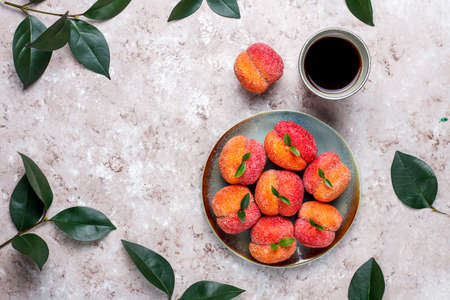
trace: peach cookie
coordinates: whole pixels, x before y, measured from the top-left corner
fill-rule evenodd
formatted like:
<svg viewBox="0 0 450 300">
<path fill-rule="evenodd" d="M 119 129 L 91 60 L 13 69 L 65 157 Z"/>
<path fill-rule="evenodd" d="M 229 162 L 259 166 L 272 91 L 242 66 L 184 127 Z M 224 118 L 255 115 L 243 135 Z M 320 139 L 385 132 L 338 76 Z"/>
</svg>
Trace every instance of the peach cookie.
<svg viewBox="0 0 450 300">
<path fill-rule="evenodd" d="M 303 205 L 299 212 L 299 218 L 295 223 L 295 236 L 299 241 L 302 244 L 308 247 L 315 248 L 323 248 L 329 246 L 333 241 L 335 237 L 335 231 L 337 231 L 341 225 L 342 221 L 342 217 L 338 210 L 331 205 L 315 201 L 311 201 L 303 204 Z"/>
<path fill-rule="evenodd" d="M 219 157 L 219 166 L 220 172 L 225 180 L 230 184 L 234 184 L 249 185 L 255 183 L 263 171 L 266 161 L 266 156 L 264 148 L 261 143 L 253 139 L 248 139 L 243 136 L 235 136 L 226 143 Z"/>
<path fill-rule="evenodd" d="M 319 155 L 306 169 L 303 176 L 303 181 L 307 192 L 313 195 L 315 199 L 324 202 L 329 202 L 334 200 L 340 196 L 343 193 L 350 183 L 351 179 L 351 172 L 346 165 L 342 163 L 338 155 L 332 152 L 328 152 Z"/>
<path fill-rule="evenodd" d="M 290 171 L 268 170 L 263 173 L 258 181 L 255 191 L 255 200 L 262 213 L 266 215 L 272 215 L 293 216 L 300 208 L 303 202 L 304 190 L 302 181 L 298 175 Z"/>
<path fill-rule="evenodd" d="M 243 87 L 250 92 L 259 93 L 266 91 L 269 86 L 283 76 L 283 70 L 284 66 L 282 58 L 270 47 L 268 45 L 261 43 L 255 43 L 248 48 L 247 50 L 240 53 L 236 59 L 234 67 L 234 71 L 237 78 Z"/>
<path fill-rule="evenodd" d="M 253 226 L 257 222 L 261 215 L 259 210 L 254 200 L 250 190 L 247 187 L 238 185 L 230 185 L 232 186 L 227 186 L 218 191 L 215 195 L 212 202 L 212 208 L 214 213 L 217 218 L 217 222 L 220 228 L 225 232 L 231 234 L 237 234 L 246 230 Z"/>
<path fill-rule="evenodd" d="M 262 217 L 251 230 L 251 241 L 249 245 L 249 249 L 252 256 L 257 260 L 263 263 L 272 264 L 280 262 L 288 259 L 295 253 L 297 245 L 294 235 L 294 227 L 289 219 L 278 216 L 272 217 Z"/>
<path fill-rule="evenodd" d="M 280 121 L 275 125 L 273 130 L 267 133 L 265 138 L 264 145 L 268 158 L 277 165 L 288 170 L 299 171 L 303 170 L 314 159 L 317 154 L 317 146 L 313 136 L 304 128 L 296 123 L 291 121 Z"/>
</svg>

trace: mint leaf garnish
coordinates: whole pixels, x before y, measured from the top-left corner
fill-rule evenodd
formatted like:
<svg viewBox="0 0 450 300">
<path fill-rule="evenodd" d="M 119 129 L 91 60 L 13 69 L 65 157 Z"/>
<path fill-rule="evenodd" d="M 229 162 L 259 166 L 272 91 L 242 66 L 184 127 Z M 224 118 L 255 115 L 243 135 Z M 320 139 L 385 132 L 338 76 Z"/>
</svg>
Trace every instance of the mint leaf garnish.
<svg viewBox="0 0 450 300">
<path fill-rule="evenodd" d="M 316 228 L 323 231 L 325 230 L 324 227 L 317 223 L 311 218 L 309 220 L 310 225 L 311 225 Z"/>
<path fill-rule="evenodd" d="M 246 214 L 244 210 L 239 210 L 237 214 L 239 219 L 240 219 L 242 223 L 245 223 L 246 215 Z"/>
<path fill-rule="evenodd" d="M 235 176 L 236 178 L 241 177 L 244 173 L 246 169 L 246 166 L 244 162 L 242 162 L 239 166 L 235 174 Z"/>
<path fill-rule="evenodd" d="M 281 239 L 279 243 L 280 246 L 283 247 L 288 247 L 294 242 L 294 238 L 288 237 Z"/>
<path fill-rule="evenodd" d="M 271 246 L 270 245 L 272 251 L 276 251 L 279 247 L 277 243 L 272 243 Z"/>
<path fill-rule="evenodd" d="M 243 155 L 242 160 L 243 161 L 245 161 L 249 160 L 251 154 L 252 153 L 248 152 L 247 153 Z"/>
<path fill-rule="evenodd" d="M 331 181 L 325 177 L 325 175 L 324 171 L 320 168 L 318 170 L 319 177 L 323 179 L 324 184 L 328 187 L 331 188 L 333 187 Z"/>
</svg>

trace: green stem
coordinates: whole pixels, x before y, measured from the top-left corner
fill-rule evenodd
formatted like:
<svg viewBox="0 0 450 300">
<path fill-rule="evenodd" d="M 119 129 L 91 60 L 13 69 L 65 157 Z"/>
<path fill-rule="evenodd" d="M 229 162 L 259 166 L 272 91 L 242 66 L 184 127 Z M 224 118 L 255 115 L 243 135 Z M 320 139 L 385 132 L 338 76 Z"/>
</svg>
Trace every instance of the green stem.
<svg viewBox="0 0 450 300">
<path fill-rule="evenodd" d="M 46 217 L 44 217 L 37 223 L 28 229 L 25 230 L 18 233 L 14 236 L 2 244 L 0 245 L 0 249 L 4 247 L 10 243 L 14 238 L 23 234 L 35 228 L 44 223 L 48 222 L 50 220 Z"/>
<path fill-rule="evenodd" d="M 0 246 L 0 250 L 2 248 L 11 242 L 18 234 L 15 236 L 14 236 L 2 244 Z"/>
<path fill-rule="evenodd" d="M 431 207 L 432 211 L 438 213 L 443 214 L 449 216 L 448 214 L 437 209 L 432 206 Z"/>
<path fill-rule="evenodd" d="M 21 10 L 26 14 L 29 11 L 43 14 L 55 16 L 63 16 L 66 14 L 60 13 L 55 13 L 41 10 L 30 8 L 28 6 L 29 4 L 22 5 L 14 3 L 7 1 L 5 1 L 4 4 L 9 6 L 17 8 Z M 83 15 L 83 13 L 79 13 L 81 14 L 73 14 L 67 16 L 70 17 L 75 18 Z"/>
</svg>

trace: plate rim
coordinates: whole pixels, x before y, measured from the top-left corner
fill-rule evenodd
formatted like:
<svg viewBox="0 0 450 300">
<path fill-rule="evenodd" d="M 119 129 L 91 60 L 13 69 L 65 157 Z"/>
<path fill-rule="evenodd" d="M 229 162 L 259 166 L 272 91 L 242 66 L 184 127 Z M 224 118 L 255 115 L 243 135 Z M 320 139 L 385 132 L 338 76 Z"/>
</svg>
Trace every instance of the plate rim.
<svg viewBox="0 0 450 300">
<path fill-rule="evenodd" d="M 275 269 L 282 269 L 293 268 L 303 266 L 312 262 L 331 252 L 343 239 L 352 226 L 358 213 L 361 196 L 361 185 L 359 167 L 352 150 L 346 141 L 339 132 L 323 121 L 314 116 L 307 113 L 293 110 L 271 110 L 254 114 L 236 123 L 224 132 L 215 143 L 213 147 L 210 151 L 202 173 L 202 182 L 201 186 L 202 192 L 202 205 L 204 216 L 211 230 L 216 238 L 230 251 L 235 255 L 240 258 L 255 265 Z M 228 133 L 243 123 L 260 116 L 275 113 L 293 113 L 303 115 L 311 118 L 326 126 L 329 129 L 339 138 L 348 149 L 353 162 L 355 163 L 356 182 L 358 187 L 358 196 L 356 200 L 356 207 L 355 212 L 351 218 L 349 226 L 344 231 L 341 239 L 336 242 L 333 246 L 326 251 L 311 259 L 306 261 L 281 266 L 266 264 L 251 260 L 236 251 L 224 242 L 217 234 L 212 224 L 211 223 L 207 214 L 205 202 L 207 199 L 206 188 L 205 190 L 206 182 L 206 177 L 205 177 L 208 165 L 211 164 L 212 155 L 216 152 L 216 149 L 220 143 Z"/>
</svg>

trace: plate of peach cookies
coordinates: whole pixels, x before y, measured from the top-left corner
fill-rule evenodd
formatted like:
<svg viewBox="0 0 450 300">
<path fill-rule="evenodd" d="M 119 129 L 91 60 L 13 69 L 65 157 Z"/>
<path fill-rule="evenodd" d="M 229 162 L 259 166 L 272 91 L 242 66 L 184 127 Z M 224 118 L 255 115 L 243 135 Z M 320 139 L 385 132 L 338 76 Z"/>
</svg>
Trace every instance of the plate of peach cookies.
<svg viewBox="0 0 450 300">
<path fill-rule="evenodd" d="M 211 151 L 204 170 L 202 191 L 204 208 L 207 219 L 214 233 L 233 253 L 249 261 L 262 265 L 276 267 L 290 267 L 302 265 L 318 258 L 333 248 L 343 237 L 353 222 L 358 207 L 360 195 L 360 184 L 357 164 L 349 147 L 340 135 L 328 125 L 316 118 L 307 114 L 293 111 L 272 111 L 255 115 L 236 124 L 222 136 Z"/>
</svg>

